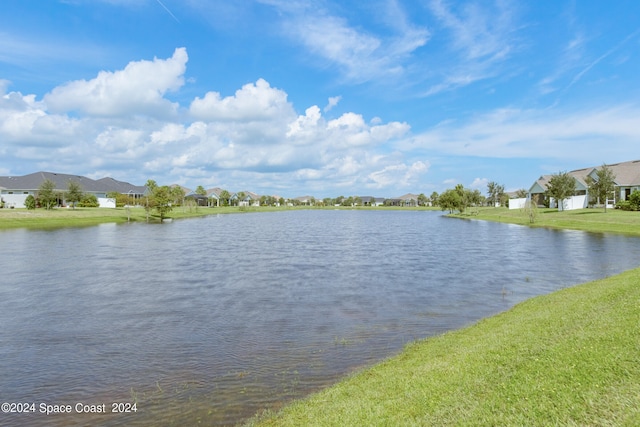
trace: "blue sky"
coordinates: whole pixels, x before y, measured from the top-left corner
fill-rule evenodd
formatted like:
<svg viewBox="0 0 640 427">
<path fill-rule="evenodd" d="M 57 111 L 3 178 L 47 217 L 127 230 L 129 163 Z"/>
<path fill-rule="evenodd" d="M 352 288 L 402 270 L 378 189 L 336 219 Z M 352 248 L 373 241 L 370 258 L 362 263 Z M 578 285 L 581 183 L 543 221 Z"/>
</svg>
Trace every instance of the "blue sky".
<svg viewBox="0 0 640 427">
<path fill-rule="evenodd" d="M 292 197 L 309 194 L 320 198 L 353 195 L 397 196 L 409 192 L 431 194 L 460 184 L 486 192 L 486 182 L 495 181 L 512 190 L 529 187 L 540 175 L 608 163 L 639 159 L 640 125 L 640 1 L 552 0 L 524 1 L 382 0 L 361 1 L 295 0 L 3 0 L 0 18 L 0 175 L 20 175 L 42 170 L 100 178 L 107 176 L 141 185 L 151 178 L 162 184 L 215 187 Z"/>
</svg>

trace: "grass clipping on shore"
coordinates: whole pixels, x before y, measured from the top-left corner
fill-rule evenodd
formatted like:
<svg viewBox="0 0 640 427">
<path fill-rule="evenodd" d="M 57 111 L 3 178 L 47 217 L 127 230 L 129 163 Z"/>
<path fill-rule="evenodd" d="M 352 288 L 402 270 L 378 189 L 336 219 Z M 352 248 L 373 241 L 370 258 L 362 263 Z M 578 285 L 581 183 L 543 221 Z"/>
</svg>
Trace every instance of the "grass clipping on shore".
<svg viewBox="0 0 640 427">
<path fill-rule="evenodd" d="M 411 344 L 399 355 L 354 375 L 330 388 L 287 406 L 278 414 L 268 413 L 250 421 L 250 425 L 282 426 L 317 425 L 325 426 L 346 425 L 499 425 L 640 426 L 640 268 L 616 276 L 592 282 L 528 300 L 501 314 L 481 321 L 470 327 Z"/>
</svg>

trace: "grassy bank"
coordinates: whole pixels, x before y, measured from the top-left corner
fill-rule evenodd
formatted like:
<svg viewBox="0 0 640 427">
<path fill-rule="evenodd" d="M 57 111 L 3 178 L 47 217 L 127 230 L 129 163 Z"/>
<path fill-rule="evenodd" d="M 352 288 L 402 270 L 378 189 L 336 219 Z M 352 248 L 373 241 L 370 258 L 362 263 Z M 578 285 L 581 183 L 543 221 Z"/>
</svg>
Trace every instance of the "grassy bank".
<svg viewBox="0 0 640 427">
<path fill-rule="evenodd" d="M 55 228 L 73 226 L 90 226 L 102 223 L 124 223 L 128 221 L 137 222 L 147 222 L 147 215 L 144 208 L 132 208 L 128 211 L 124 208 L 111 209 L 99 208 L 79 208 L 73 209 L 61 208 L 50 210 L 38 209 L 34 210 L 20 209 L 0 209 L 0 229 L 23 228 Z M 187 218 L 226 212 L 223 207 L 217 210 L 210 208 L 187 209 L 177 208 L 167 216 L 172 219 Z M 159 217 L 153 214 L 148 219 L 152 222 L 159 222 Z M 232 208 L 237 213 L 239 208 Z"/>
<path fill-rule="evenodd" d="M 501 314 L 481 321 L 473 326 L 408 345 L 400 355 L 353 375 L 334 386 L 290 405 L 277 414 L 269 413 L 251 421 L 250 425 L 269 426 L 458 425 L 531 426 L 554 425 L 595 426 L 640 425 L 640 285 L 640 268 L 625 273 L 528 300 Z"/>
<path fill-rule="evenodd" d="M 501 208 L 480 208 L 476 214 L 454 214 L 450 217 L 477 219 L 531 226 L 581 230 L 595 232 L 602 232 L 619 233 L 640 236 L 640 212 L 636 212 L 608 209 L 605 214 L 604 209 L 585 209 L 560 212 L 555 209 L 538 209 L 538 213 L 534 223 L 530 223 L 528 215 L 524 210 Z"/>
</svg>

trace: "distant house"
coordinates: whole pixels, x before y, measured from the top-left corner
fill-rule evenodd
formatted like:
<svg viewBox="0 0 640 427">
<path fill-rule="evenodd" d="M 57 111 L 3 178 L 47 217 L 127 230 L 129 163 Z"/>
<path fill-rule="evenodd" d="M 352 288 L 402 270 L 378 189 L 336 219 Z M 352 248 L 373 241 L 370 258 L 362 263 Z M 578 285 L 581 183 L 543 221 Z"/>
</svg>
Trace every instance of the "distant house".
<svg viewBox="0 0 640 427">
<path fill-rule="evenodd" d="M 220 206 L 222 193 L 226 190 L 223 189 L 218 187 L 214 188 L 213 188 L 206 191 L 208 199 L 208 205 L 211 206 Z"/>
<path fill-rule="evenodd" d="M 602 166 L 584 168 L 568 172 L 576 180 L 576 190 L 573 196 L 564 202 L 564 209 L 568 210 L 585 208 L 592 204 L 605 204 L 614 206 L 617 201 L 626 200 L 634 190 L 640 190 L 640 160 L 631 161 L 607 165 L 612 171 L 615 177 L 614 184 L 614 191 L 610 199 L 603 201 L 595 199 L 588 194 L 587 176 L 597 180 L 597 172 Z M 547 198 L 546 193 L 549 181 L 553 175 L 543 175 L 534 182 L 529 190 L 529 195 L 530 199 L 540 206 L 550 204 L 548 205 L 555 208 L 557 204 L 555 200 Z"/>
<path fill-rule="evenodd" d="M 238 206 L 260 206 L 260 197 L 258 194 L 248 191 L 239 192 L 235 193 L 231 196 L 230 201 Z"/>
<path fill-rule="evenodd" d="M 138 199 L 147 194 L 147 187 L 134 185 L 108 177 L 94 180 L 83 176 L 48 172 L 38 172 L 22 176 L 0 176 L 0 196 L 5 203 L 6 207 L 24 208 L 26 198 L 30 195 L 36 197 L 39 189 L 46 180 L 53 182 L 55 191 L 60 194 L 58 205 L 63 206 L 67 205 L 64 195 L 67 191 L 70 180 L 78 184 L 84 193 L 95 195 L 98 200 L 100 207 L 115 207 L 115 200 L 107 197 L 107 193 L 116 192 Z"/>
<path fill-rule="evenodd" d="M 359 197 L 364 206 L 380 206 L 384 204 L 385 200 L 384 198 L 378 198 L 370 196 L 361 196 Z"/>
<path fill-rule="evenodd" d="M 301 197 L 296 197 L 292 200 L 294 200 L 303 205 L 312 205 L 315 201 L 316 199 L 312 196 L 299 196 Z"/>
<path fill-rule="evenodd" d="M 205 195 L 197 194 L 196 192 L 192 191 L 187 193 L 184 197 L 185 200 L 193 200 L 197 206 L 209 206 L 209 198 Z"/>
<path fill-rule="evenodd" d="M 385 203 L 390 206 L 395 206 L 414 207 L 418 205 L 418 195 L 413 194 L 409 193 L 399 197 L 390 199 L 387 199 Z"/>
</svg>

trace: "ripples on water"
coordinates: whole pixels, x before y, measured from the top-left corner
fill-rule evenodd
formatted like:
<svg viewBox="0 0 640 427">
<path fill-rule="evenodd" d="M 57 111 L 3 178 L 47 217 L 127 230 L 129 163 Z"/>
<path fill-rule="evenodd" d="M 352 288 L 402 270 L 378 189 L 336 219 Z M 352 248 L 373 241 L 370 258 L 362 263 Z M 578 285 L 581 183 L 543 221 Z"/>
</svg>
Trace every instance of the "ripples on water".
<svg viewBox="0 0 640 427">
<path fill-rule="evenodd" d="M 628 237 L 530 228 L 477 221 L 451 220 L 435 212 L 406 211 L 292 211 L 273 213 L 216 216 L 157 225 L 133 224 L 49 231 L 14 230 L 2 232 L 0 302 L 0 394 L 4 400 L 55 404 L 137 402 L 138 413 L 126 415 L 0 415 L 10 425 L 44 425 L 99 424 L 108 425 L 189 424 L 199 420 L 215 424 L 236 423 L 263 408 L 273 407 L 327 385 L 352 370 L 397 353 L 405 343 L 462 326 L 504 310 L 529 297 L 615 273 L 639 265 L 640 240 Z"/>
</svg>

